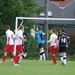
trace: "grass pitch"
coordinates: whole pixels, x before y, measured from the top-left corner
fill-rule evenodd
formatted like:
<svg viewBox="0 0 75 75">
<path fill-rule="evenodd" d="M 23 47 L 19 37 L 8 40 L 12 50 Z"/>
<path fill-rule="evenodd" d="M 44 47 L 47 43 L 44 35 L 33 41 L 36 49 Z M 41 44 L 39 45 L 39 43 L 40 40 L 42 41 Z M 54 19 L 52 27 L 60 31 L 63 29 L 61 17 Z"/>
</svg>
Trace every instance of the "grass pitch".
<svg viewBox="0 0 75 75">
<path fill-rule="evenodd" d="M 58 61 L 58 65 L 51 65 L 52 63 L 52 61 L 48 60 L 44 61 L 36 60 L 22 60 L 21 62 L 21 66 L 13 66 L 13 65 L 10 60 L 5 60 L 7 61 L 3 64 L 0 64 L 0 75 L 75 75 L 75 61 L 70 61 L 66 62 L 68 63 L 68 66 L 62 66 L 60 61 Z"/>
</svg>

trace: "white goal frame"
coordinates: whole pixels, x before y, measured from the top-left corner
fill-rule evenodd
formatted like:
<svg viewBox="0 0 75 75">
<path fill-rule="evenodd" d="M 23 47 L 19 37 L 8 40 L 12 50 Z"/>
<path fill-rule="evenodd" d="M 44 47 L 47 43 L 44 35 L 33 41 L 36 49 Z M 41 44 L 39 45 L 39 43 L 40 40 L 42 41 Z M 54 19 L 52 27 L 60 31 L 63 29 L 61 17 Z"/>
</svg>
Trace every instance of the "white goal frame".
<svg viewBox="0 0 75 75">
<path fill-rule="evenodd" d="M 57 20 L 62 21 L 75 21 L 75 18 L 45 18 L 33 17 L 16 17 L 15 28 L 15 34 L 16 34 L 18 27 L 18 20 L 24 20 L 22 19 L 33 20 L 52 20 L 59 21 Z M 14 46 L 14 52 L 16 55 L 16 43 Z"/>
</svg>

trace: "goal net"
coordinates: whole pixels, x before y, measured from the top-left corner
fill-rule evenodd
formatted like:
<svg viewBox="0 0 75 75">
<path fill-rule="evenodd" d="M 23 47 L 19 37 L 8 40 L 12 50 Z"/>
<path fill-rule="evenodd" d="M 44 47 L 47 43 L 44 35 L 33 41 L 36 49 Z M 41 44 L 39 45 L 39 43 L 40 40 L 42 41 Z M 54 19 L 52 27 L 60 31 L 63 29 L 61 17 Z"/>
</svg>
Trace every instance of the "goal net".
<svg viewBox="0 0 75 75">
<path fill-rule="evenodd" d="M 33 17 L 16 17 L 15 28 L 15 35 L 19 26 L 19 20 L 34 20 L 35 22 L 38 21 L 46 21 L 46 20 L 51 23 L 53 22 L 57 22 L 54 24 L 58 23 L 56 24 L 60 24 L 64 23 L 64 25 L 67 24 L 73 24 L 71 23 L 75 24 L 75 18 L 45 18 Z M 14 52 L 16 55 L 16 46 L 15 44 Z M 47 35 L 46 37 L 48 37 Z"/>
</svg>

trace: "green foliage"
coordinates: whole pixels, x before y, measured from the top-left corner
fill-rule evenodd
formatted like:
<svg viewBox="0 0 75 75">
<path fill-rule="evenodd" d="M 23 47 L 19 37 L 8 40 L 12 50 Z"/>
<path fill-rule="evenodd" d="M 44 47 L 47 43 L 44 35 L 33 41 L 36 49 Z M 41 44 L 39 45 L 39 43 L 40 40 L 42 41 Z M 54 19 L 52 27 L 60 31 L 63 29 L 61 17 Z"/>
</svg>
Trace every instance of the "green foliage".
<svg viewBox="0 0 75 75">
<path fill-rule="evenodd" d="M 4 48 L 5 44 L 6 41 L 5 40 L 5 35 L 4 35 L 0 37 L 0 56 L 1 58 L 4 52 Z"/>
<path fill-rule="evenodd" d="M 28 40 L 27 45 L 26 49 L 27 47 L 27 52 L 28 54 L 27 59 L 38 59 L 39 55 L 39 54 L 37 47 L 37 43 L 35 39 L 30 35 L 28 35 Z"/>
<path fill-rule="evenodd" d="M 0 35 L 3 35 L 5 31 L 7 25 L 10 25 L 12 30 L 14 30 L 15 26 L 15 19 L 17 16 L 22 17 L 30 17 L 35 13 L 39 13 L 44 10 L 43 9 L 42 7 L 36 7 L 38 6 L 36 2 L 34 1 L 36 0 L 0 0 L 0 31 L 2 31 L 2 33 L 0 33 Z M 31 28 L 33 24 L 31 24 L 30 27 Z M 28 20 L 28 22 L 29 22 L 29 21 Z M 29 28 L 29 30 L 30 30 L 30 29 Z"/>
<path fill-rule="evenodd" d="M 75 53 L 75 33 L 71 33 L 70 35 L 69 33 L 70 39 L 70 43 L 69 52 L 67 52 L 71 55 L 74 55 Z"/>
</svg>

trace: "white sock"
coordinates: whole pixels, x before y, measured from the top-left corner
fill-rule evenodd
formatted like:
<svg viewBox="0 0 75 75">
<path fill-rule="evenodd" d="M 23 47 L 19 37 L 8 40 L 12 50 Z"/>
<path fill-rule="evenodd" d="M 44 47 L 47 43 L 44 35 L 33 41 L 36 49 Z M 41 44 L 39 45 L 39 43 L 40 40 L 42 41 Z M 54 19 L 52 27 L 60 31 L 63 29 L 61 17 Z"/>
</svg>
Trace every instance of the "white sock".
<svg viewBox="0 0 75 75">
<path fill-rule="evenodd" d="M 63 56 L 64 55 L 60 54 L 60 59 L 63 64 Z"/>
<path fill-rule="evenodd" d="M 42 51 L 40 51 L 40 60 L 42 60 Z"/>
<path fill-rule="evenodd" d="M 65 64 L 66 66 L 66 59 L 67 59 L 65 55 L 63 58 L 64 65 Z"/>
<path fill-rule="evenodd" d="M 21 55 L 19 62 L 17 63 L 21 63 L 20 62 L 22 58 L 22 57 Z"/>
<path fill-rule="evenodd" d="M 42 51 L 42 55 L 44 59 L 45 60 L 46 60 L 45 53 L 43 49 Z"/>
</svg>

